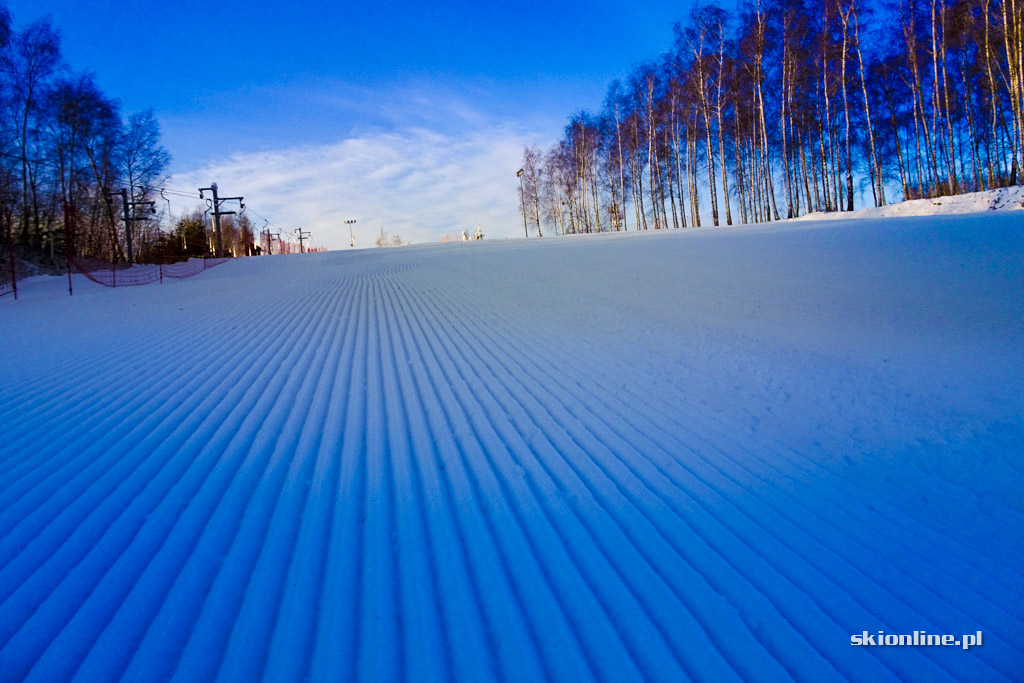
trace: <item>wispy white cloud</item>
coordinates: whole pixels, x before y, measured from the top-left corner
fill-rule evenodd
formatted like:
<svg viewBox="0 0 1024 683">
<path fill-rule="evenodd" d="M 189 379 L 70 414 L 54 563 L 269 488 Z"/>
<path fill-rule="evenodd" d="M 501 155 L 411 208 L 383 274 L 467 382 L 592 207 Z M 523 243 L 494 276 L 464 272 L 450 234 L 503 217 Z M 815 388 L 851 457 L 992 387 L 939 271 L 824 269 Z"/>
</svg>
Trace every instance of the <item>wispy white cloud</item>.
<svg viewBox="0 0 1024 683">
<path fill-rule="evenodd" d="M 357 246 L 371 246 L 380 228 L 417 243 L 439 241 L 444 234 L 473 229 L 480 223 L 488 237 L 515 237 L 522 233 L 515 172 L 519 167 L 523 145 L 537 138 L 514 123 L 492 121 L 461 101 L 432 99 L 422 92 L 409 93 L 403 105 L 417 108 L 408 115 L 408 124 L 356 131 L 336 142 L 241 153 L 192 171 L 176 174 L 169 184 L 181 188 L 200 187 L 216 181 L 224 194 L 244 195 L 246 203 L 285 232 L 300 227 L 313 233 L 314 243 L 331 249 L 348 247 L 349 239 L 345 219 L 356 219 Z"/>
</svg>

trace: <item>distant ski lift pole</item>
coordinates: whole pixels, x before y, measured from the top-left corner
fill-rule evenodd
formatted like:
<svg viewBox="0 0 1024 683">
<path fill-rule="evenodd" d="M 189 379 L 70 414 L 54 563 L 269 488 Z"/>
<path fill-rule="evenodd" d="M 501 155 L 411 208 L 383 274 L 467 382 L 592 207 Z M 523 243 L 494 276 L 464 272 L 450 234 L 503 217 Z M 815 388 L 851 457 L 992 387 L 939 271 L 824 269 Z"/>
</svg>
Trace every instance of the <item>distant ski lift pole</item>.
<svg viewBox="0 0 1024 683">
<path fill-rule="evenodd" d="M 132 265 L 134 258 L 133 250 L 132 227 L 131 225 L 133 221 L 149 220 L 144 217 L 138 217 L 134 215 L 134 207 L 148 205 L 152 214 L 156 214 L 155 202 L 151 201 L 134 201 L 134 194 L 131 196 L 133 201 L 129 201 L 129 192 L 127 188 L 123 188 L 117 193 L 107 192 L 108 200 L 112 200 L 115 195 L 119 194 L 122 200 L 123 221 L 125 226 L 126 248 L 126 261 L 129 266 Z"/>
<path fill-rule="evenodd" d="M 303 231 L 300 226 L 296 231 L 300 245 L 300 253 L 305 253 L 303 245 L 304 240 L 308 240 L 311 235 L 310 231 Z"/>
<path fill-rule="evenodd" d="M 215 256 L 222 257 L 223 253 L 220 220 L 220 215 L 233 215 L 237 212 L 232 211 L 228 212 L 220 211 L 220 205 L 225 202 L 232 201 L 239 201 L 240 207 L 244 212 L 245 207 L 242 196 L 234 197 L 218 197 L 218 187 L 217 183 L 211 183 L 211 186 L 206 188 L 199 188 L 200 195 L 200 199 L 205 199 L 203 192 L 208 191 L 213 193 L 213 198 L 211 206 L 214 223 L 215 237 L 216 241 Z"/>
</svg>

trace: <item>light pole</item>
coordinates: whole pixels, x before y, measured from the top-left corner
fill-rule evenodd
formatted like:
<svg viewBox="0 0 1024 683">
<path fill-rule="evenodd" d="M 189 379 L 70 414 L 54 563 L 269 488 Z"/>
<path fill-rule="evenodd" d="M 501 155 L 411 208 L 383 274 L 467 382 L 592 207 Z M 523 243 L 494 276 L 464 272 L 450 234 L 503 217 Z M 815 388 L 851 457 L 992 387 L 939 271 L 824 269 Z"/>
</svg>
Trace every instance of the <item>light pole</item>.
<svg viewBox="0 0 1024 683">
<path fill-rule="evenodd" d="M 525 198 L 522 178 L 524 173 L 524 169 L 520 168 L 516 174 L 520 181 L 521 214 L 523 216 L 524 226 L 524 232 L 527 239 L 529 237 L 525 211 Z"/>
<path fill-rule="evenodd" d="M 350 248 L 354 248 L 355 243 L 353 230 L 352 225 L 358 221 L 355 219 L 350 220 L 345 220 L 343 224 L 348 224 L 350 227 Z"/>
</svg>

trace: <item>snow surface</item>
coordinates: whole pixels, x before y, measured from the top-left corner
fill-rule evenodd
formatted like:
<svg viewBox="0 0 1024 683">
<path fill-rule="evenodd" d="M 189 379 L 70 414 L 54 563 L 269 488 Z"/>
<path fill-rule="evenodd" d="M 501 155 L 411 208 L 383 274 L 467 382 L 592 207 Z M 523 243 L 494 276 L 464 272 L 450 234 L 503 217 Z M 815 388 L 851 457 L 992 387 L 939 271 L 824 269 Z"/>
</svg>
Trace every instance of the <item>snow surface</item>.
<svg viewBox="0 0 1024 683">
<path fill-rule="evenodd" d="M 762 227 L 471 243 L 241 259 L 187 280 L 110 291 L 76 277 L 74 298 L 61 277 L 28 280 L 18 301 L 0 299 L 0 680 L 397 680 L 760 680 L 1019 679 L 1024 668 L 1024 464 L 1024 221 L 1013 211 L 975 216 L 791 223 Z M 852 647 L 849 636 L 865 632 L 985 635 L 983 648 Z"/>
</svg>

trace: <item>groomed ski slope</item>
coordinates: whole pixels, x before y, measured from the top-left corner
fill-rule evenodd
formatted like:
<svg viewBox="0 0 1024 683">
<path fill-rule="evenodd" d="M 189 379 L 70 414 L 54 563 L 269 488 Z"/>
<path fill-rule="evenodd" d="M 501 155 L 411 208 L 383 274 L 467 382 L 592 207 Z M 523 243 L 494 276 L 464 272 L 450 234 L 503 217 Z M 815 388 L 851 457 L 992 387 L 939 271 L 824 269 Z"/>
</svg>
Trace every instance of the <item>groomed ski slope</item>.
<svg viewBox="0 0 1024 683">
<path fill-rule="evenodd" d="M 1024 667 L 1024 464 L 1024 223 L 1016 213 L 482 242 L 243 259 L 185 281 L 110 291 L 78 278 L 73 299 L 60 278 L 27 281 L 18 302 L 0 300 L 0 680 L 18 680 L 562 680 L 1019 680 Z M 855 647 L 851 634 L 883 633 L 984 634 L 982 647 Z"/>
</svg>

